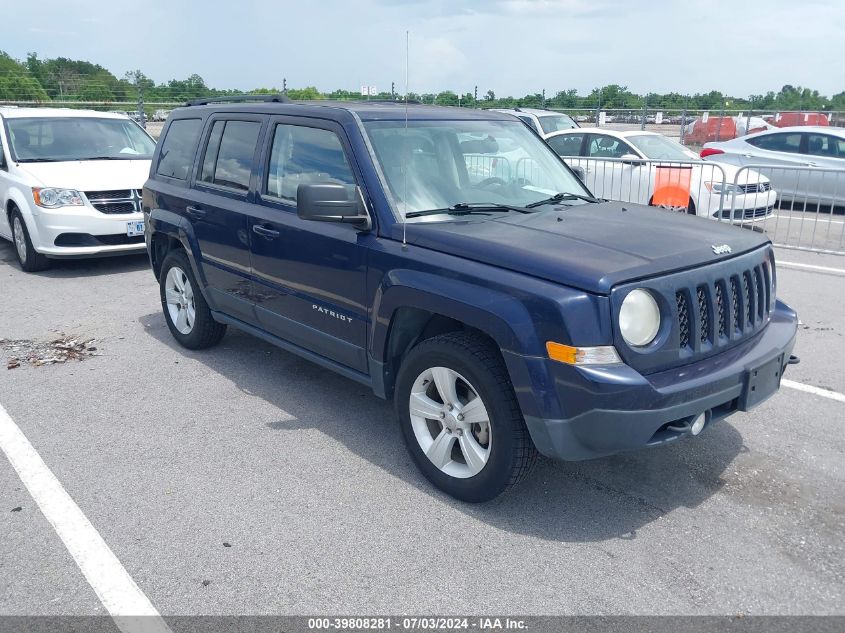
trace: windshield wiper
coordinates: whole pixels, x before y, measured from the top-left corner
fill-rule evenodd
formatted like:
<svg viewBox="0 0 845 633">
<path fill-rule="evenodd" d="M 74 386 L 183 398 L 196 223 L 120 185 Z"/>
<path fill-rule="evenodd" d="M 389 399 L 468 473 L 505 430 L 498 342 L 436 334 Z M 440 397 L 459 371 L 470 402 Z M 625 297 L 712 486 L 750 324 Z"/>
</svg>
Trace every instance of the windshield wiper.
<svg viewBox="0 0 845 633">
<path fill-rule="evenodd" d="M 405 218 L 410 218 L 421 217 L 431 215 L 445 214 L 458 216 L 474 214 L 482 214 L 490 212 L 508 212 L 513 211 L 521 213 L 532 213 L 528 208 L 512 205 L 508 205 L 496 203 L 471 203 L 461 202 L 446 208 L 417 211 L 413 211 L 406 214 Z"/>
<path fill-rule="evenodd" d="M 593 197 L 574 193 L 567 192 L 565 193 L 558 193 L 548 198 L 525 205 L 525 208 L 530 209 L 567 200 L 582 200 L 591 203 L 596 203 L 601 202 L 601 200 Z"/>
<path fill-rule="evenodd" d="M 19 158 L 16 162 L 20 163 L 43 162 L 59 162 L 64 159 L 46 158 Z"/>
</svg>

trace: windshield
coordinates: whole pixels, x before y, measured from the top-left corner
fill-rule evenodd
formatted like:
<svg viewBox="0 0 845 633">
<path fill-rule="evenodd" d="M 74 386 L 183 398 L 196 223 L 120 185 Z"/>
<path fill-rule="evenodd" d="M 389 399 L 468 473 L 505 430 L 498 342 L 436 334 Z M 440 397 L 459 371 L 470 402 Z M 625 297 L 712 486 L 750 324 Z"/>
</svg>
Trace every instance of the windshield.
<svg viewBox="0 0 845 633">
<path fill-rule="evenodd" d="M 643 135 L 637 135 L 627 136 L 626 140 L 639 149 L 646 158 L 660 160 L 698 160 L 699 156 L 678 143 L 664 136 L 660 135 L 645 134 Z"/>
<path fill-rule="evenodd" d="M 561 193 L 590 194 L 548 146 L 519 121 L 472 120 L 454 121 L 408 121 L 385 121 L 365 122 L 365 127 L 386 180 L 396 215 L 402 219 L 406 213 L 448 208 L 462 204 L 485 203 L 523 207 Z M 567 201 L 567 204 L 582 204 L 582 201 Z"/>
<path fill-rule="evenodd" d="M 154 141 L 135 123 L 127 119 L 86 117 L 34 117 L 30 118 L 6 118 L 10 141 L 10 147 L 17 162 L 50 162 L 101 159 L 151 159 L 154 149 Z"/>
<path fill-rule="evenodd" d="M 544 133 L 548 134 L 554 132 L 571 129 L 578 128 L 578 126 L 572 118 L 564 114 L 557 114 L 553 115 L 546 115 L 538 116 L 539 121 Z"/>
</svg>

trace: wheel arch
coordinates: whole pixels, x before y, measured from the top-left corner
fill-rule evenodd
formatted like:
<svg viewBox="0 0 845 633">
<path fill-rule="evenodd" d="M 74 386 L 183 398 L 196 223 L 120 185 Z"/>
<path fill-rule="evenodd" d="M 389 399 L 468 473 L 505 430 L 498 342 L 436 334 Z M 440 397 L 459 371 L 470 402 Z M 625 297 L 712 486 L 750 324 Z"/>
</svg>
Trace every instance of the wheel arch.
<svg viewBox="0 0 845 633">
<path fill-rule="evenodd" d="M 200 258 L 200 251 L 193 228 L 190 223 L 184 217 L 170 211 L 159 209 L 153 209 L 149 216 L 149 223 L 150 241 L 148 247 L 153 273 L 158 281 L 162 264 L 168 253 L 175 249 L 181 248 L 185 251 L 195 277 L 199 283 L 201 291 L 205 294 L 205 289 L 207 281 L 199 264 Z"/>
<path fill-rule="evenodd" d="M 396 375 L 403 359 L 412 348 L 420 342 L 444 333 L 454 331 L 470 331 L 487 338 L 502 353 L 515 387 L 518 381 L 516 377 L 525 375 L 523 369 L 512 366 L 515 360 L 525 354 L 532 355 L 542 353 L 528 309 L 513 296 L 469 283 L 417 271 L 392 271 L 377 291 L 371 321 L 370 344 L 371 372 L 376 393 L 387 398 L 392 397 Z M 520 403 L 533 409 L 533 403 L 525 402 L 520 396 Z"/>
</svg>

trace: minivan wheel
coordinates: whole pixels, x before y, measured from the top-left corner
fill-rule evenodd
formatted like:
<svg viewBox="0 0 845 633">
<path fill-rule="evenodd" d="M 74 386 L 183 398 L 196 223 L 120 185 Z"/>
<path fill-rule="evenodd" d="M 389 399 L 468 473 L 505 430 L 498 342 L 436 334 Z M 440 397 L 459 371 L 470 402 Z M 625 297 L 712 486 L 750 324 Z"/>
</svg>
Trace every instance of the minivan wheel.
<svg viewBox="0 0 845 633">
<path fill-rule="evenodd" d="M 186 255 L 183 251 L 177 250 L 168 254 L 163 262 L 160 274 L 160 295 L 163 310 L 168 327 L 176 340 L 182 345 L 190 349 L 203 349 L 214 345 L 220 341 L 226 331 L 226 326 L 215 321 L 195 279 Z"/>
<path fill-rule="evenodd" d="M 499 351 L 483 337 L 466 333 L 449 333 L 426 340 L 411 350 L 401 366 L 397 379 L 395 405 L 407 447 L 412 457 L 425 476 L 438 488 L 462 501 L 481 502 L 492 499 L 524 477 L 536 461 L 537 453 L 524 422 L 515 394 Z"/>
<path fill-rule="evenodd" d="M 49 258 L 37 252 L 33 247 L 26 224 L 19 210 L 15 208 L 10 215 L 13 241 L 17 258 L 23 271 L 28 272 L 37 272 L 49 268 L 50 264 Z"/>
</svg>

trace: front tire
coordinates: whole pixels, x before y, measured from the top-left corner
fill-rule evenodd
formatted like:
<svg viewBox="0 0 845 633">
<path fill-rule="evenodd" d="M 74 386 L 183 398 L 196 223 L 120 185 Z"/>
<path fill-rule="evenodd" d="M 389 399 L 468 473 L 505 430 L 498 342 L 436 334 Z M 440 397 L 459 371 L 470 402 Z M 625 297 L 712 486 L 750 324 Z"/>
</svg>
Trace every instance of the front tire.
<svg viewBox="0 0 845 633">
<path fill-rule="evenodd" d="M 514 391 L 499 351 L 482 336 L 464 333 L 450 333 L 426 340 L 412 349 L 402 364 L 397 379 L 395 406 L 407 448 L 418 467 L 434 485 L 455 498 L 469 502 L 483 502 L 494 498 L 523 478 L 536 461 L 537 453 L 524 422 Z"/>
<path fill-rule="evenodd" d="M 654 205 L 653 199 L 649 201 L 649 205 L 671 212 L 693 215 L 697 215 L 696 207 L 692 198 L 690 198 L 687 207 L 683 207 L 661 204 Z"/>
<path fill-rule="evenodd" d="M 13 243 L 16 255 L 22 270 L 26 272 L 36 272 L 46 270 L 50 265 L 50 260 L 44 255 L 37 252 L 34 248 L 25 222 L 21 213 L 17 208 L 13 208 L 10 218 L 12 233 Z"/>
<path fill-rule="evenodd" d="M 167 325 L 175 339 L 184 347 L 195 350 L 207 348 L 219 343 L 226 331 L 226 326 L 215 321 L 194 276 L 186 254 L 181 249 L 170 252 L 164 259 L 159 277 L 161 303 Z"/>
</svg>

